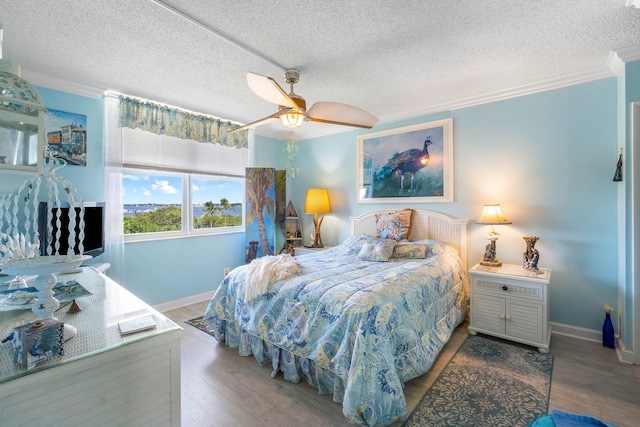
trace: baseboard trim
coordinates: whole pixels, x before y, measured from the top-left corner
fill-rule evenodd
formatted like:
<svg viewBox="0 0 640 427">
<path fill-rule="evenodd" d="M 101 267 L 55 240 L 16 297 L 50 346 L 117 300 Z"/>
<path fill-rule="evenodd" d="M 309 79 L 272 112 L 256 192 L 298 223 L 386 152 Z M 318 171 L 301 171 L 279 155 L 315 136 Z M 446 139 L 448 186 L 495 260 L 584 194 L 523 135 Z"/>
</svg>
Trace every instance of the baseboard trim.
<svg viewBox="0 0 640 427">
<path fill-rule="evenodd" d="M 594 330 L 569 325 L 552 322 L 550 322 L 552 329 L 552 334 L 566 336 L 589 341 L 601 343 L 602 341 L 602 331 Z M 627 364 L 633 364 L 634 357 L 634 353 L 626 348 L 623 340 L 617 335 L 615 338 L 616 345 L 615 349 L 619 362 Z"/>
<path fill-rule="evenodd" d="M 627 349 L 625 344 L 622 339 L 617 339 L 616 352 L 618 356 L 619 361 L 626 364 L 634 364 L 634 352 Z"/>
<path fill-rule="evenodd" d="M 602 335 L 601 331 L 594 330 L 553 322 L 549 322 L 552 327 L 552 334 L 556 334 L 595 342 L 602 342 Z"/>
<path fill-rule="evenodd" d="M 160 312 L 168 311 L 186 306 L 192 304 L 207 300 L 209 300 L 214 296 L 215 290 L 211 291 L 208 291 L 200 294 L 194 295 L 163 303 L 154 306 L 154 308 Z"/>
</svg>

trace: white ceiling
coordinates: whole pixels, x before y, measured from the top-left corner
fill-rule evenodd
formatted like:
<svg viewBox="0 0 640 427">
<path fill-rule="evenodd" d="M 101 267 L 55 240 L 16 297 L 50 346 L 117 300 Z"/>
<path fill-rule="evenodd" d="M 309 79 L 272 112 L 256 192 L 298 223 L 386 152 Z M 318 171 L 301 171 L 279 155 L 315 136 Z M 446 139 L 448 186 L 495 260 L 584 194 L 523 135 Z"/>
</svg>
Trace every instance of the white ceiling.
<svg viewBox="0 0 640 427">
<path fill-rule="evenodd" d="M 247 124 L 275 112 L 277 107 L 256 96 L 248 87 L 244 76 L 248 71 L 273 77 L 288 91 L 283 76 L 284 68 L 298 68 L 302 75 L 295 92 L 305 98 L 309 107 L 316 101 L 333 101 L 356 105 L 379 117 L 382 123 L 404 119 L 547 86 L 557 85 L 614 75 L 611 60 L 640 51 L 640 9 L 626 4 L 637 0 L 538 0 L 530 1 L 492 0 L 382 0 L 378 1 L 312 0 L 250 0 L 220 1 L 194 0 L 0 0 L 0 22 L 4 27 L 3 57 L 23 66 L 23 76 L 44 87 L 53 82 L 73 82 L 76 86 L 115 91 Z M 299 139 L 352 129 L 316 123 L 306 123 L 291 136 Z M 256 129 L 258 133 L 283 138 L 291 135 L 276 122 Z"/>
</svg>

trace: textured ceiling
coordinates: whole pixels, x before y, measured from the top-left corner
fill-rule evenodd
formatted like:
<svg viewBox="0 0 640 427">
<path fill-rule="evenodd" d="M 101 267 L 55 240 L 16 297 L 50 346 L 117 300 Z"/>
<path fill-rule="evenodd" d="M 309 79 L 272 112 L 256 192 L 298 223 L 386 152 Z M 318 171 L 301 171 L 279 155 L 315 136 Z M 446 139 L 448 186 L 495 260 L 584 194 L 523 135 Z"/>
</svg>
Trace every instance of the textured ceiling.
<svg viewBox="0 0 640 427">
<path fill-rule="evenodd" d="M 24 77 L 46 76 L 100 89 L 108 89 L 247 124 L 275 112 L 277 107 L 256 96 L 248 87 L 244 76 L 248 71 L 273 77 L 288 91 L 282 75 L 287 67 L 301 70 L 301 80 L 294 90 L 311 105 L 317 101 L 333 101 L 355 105 L 377 115 L 382 122 L 403 119 L 446 108 L 463 100 L 476 99 L 543 82 L 588 75 L 614 75 L 607 65 L 611 53 L 640 47 L 640 9 L 626 6 L 626 0 L 543 0 L 524 2 L 505 0 L 462 1 L 422 0 L 350 1 L 339 0 L 301 1 L 113 0 L 0 0 L 0 22 L 4 27 L 3 57 L 22 65 Z M 298 139 L 347 128 L 307 122 L 292 135 Z M 282 137 L 289 135 L 277 122 L 257 128 L 257 133 Z"/>
</svg>

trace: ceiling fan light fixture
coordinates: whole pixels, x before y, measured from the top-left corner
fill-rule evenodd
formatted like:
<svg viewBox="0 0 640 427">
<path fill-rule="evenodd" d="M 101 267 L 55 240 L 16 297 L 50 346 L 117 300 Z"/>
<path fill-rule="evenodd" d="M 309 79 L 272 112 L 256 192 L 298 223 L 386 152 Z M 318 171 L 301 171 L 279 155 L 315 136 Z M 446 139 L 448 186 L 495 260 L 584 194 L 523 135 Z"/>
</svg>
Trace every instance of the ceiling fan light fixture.
<svg viewBox="0 0 640 427">
<path fill-rule="evenodd" d="M 272 78 L 253 73 L 247 73 L 247 84 L 254 93 L 268 102 L 278 105 L 279 110 L 273 114 L 238 128 L 233 131 L 248 129 L 279 118 L 284 127 L 290 129 L 301 127 L 305 121 L 317 122 L 370 129 L 380 120 L 371 114 L 357 107 L 335 102 L 317 102 L 307 111 L 305 99 L 294 93 L 294 86 L 299 80 L 299 70 L 289 69 L 285 71 L 285 80 L 290 86 L 290 93 L 288 93 Z"/>
<path fill-rule="evenodd" d="M 303 113 L 297 110 L 293 110 L 281 115 L 280 118 L 283 125 L 288 128 L 296 128 L 301 127 L 304 121 L 305 117 Z"/>
</svg>

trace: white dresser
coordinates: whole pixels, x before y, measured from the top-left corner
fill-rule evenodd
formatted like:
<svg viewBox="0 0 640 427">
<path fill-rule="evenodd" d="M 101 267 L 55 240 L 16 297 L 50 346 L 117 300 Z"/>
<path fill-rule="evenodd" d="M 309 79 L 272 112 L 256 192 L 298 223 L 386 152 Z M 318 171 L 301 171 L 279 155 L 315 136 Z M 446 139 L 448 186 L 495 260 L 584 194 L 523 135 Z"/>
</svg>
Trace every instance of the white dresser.
<svg viewBox="0 0 640 427">
<path fill-rule="evenodd" d="M 529 271 L 518 265 L 504 264 L 500 267 L 486 267 L 478 264 L 469 270 L 469 274 L 471 282 L 471 320 L 468 329 L 471 334 L 480 333 L 491 335 L 537 347 L 540 352 L 547 353 L 549 349 L 551 330 L 549 323 L 548 290 L 551 274 L 551 269 L 541 269 L 537 272 Z"/>
<path fill-rule="evenodd" d="M 80 274 L 57 275 L 58 282 L 76 281 L 93 294 L 75 300 L 82 311 L 68 314 L 68 306 L 60 309 L 55 315 L 59 320 L 77 327 L 77 336 L 65 342 L 63 355 L 45 361 L 30 370 L 21 369 L 13 363 L 13 347 L 10 343 L 0 344 L 0 425 L 4 427 L 24 425 L 35 426 L 119 425 L 180 426 L 180 339 L 184 330 L 109 278 L 93 268 L 85 266 Z M 36 320 L 36 316 L 29 310 L 0 312 L 0 331 L 3 339 L 16 327 Z M 117 323 L 133 319 L 151 314 L 157 325 L 155 329 L 122 337 Z M 3 283 L 10 278 L 0 277 Z"/>
</svg>

